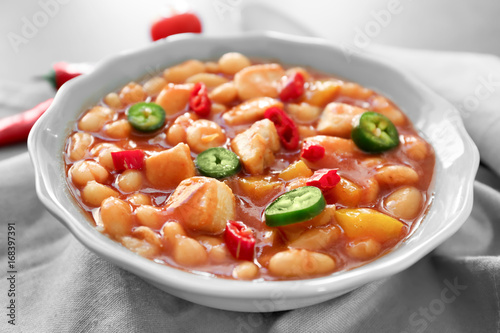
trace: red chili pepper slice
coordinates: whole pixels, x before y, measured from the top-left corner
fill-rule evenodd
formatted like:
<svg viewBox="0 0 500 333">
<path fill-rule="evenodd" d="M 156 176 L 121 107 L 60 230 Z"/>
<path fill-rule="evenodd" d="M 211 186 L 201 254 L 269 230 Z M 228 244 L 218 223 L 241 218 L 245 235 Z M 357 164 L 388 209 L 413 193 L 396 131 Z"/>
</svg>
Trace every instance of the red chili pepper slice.
<svg viewBox="0 0 500 333">
<path fill-rule="evenodd" d="M 251 229 L 246 226 L 243 222 L 230 220 L 227 222 L 226 229 L 224 235 L 224 239 L 227 247 L 229 251 L 233 257 L 239 260 L 245 260 L 252 261 L 254 257 L 255 242 L 255 238 Z"/>
<path fill-rule="evenodd" d="M 264 112 L 264 117 L 272 121 L 275 126 L 281 142 L 284 147 L 289 150 L 293 150 L 297 148 L 299 143 L 299 135 L 298 128 L 290 117 L 281 109 L 277 107 L 270 107 Z"/>
<path fill-rule="evenodd" d="M 301 96 L 304 92 L 304 86 L 305 80 L 303 76 L 300 72 L 296 72 L 290 76 L 286 82 L 284 86 L 280 92 L 279 96 L 282 101 L 287 102 L 295 99 Z"/>
<path fill-rule="evenodd" d="M 54 99 L 50 98 L 31 109 L 18 114 L 17 114 L 0 119 L 0 146 L 21 142 L 26 140 L 33 125 L 49 107 Z"/>
<path fill-rule="evenodd" d="M 287 124 L 283 130 L 278 132 L 280 136 L 281 142 L 285 148 L 285 149 L 290 150 L 296 150 L 299 144 L 299 135 L 298 130 L 294 123 L 291 124 L 293 125 Z"/>
<path fill-rule="evenodd" d="M 47 81 L 52 84 L 55 89 L 59 89 L 62 85 L 73 78 L 86 73 L 92 70 L 92 65 L 84 63 L 76 64 L 71 64 L 64 62 L 58 62 L 53 65 L 53 70 L 44 76 L 42 77 Z"/>
<path fill-rule="evenodd" d="M 323 158 L 325 154 L 325 149 L 323 146 L 306 141 L 303 146 L 302 148 L 301 157 L 302 157 L 312 162 L 317 161 Z"/>
<path fill-rule="evenodd" d="M 322 190 L 322 191 L 326 191 L 335 187 L 340 181 L 340 177 L 337 173 L 337 169 L 321 169 L 314 172 L 313 176 L 308 179 L 306 183 L 307 186 L 314 186 Z"/>
<path fill-rule="evenodd" d="M 198 116 L 204 117 L 209 115 L 211 110 L 211 101 L 208 96 L 207 89 L 205 83 L 197 82 L 191 92 L 190 96 L 189 105 L 190 109 L 194 111 Z"/>
<path fill-rule="evenodd" d="M 115 152 L 111 152 L 111 156 L 113 161 L 114 166 L 116 171 L 120 172 L 124 171 L 128 169 L 142 170 L 144 166 L 144 159 L 145 155 L 144 151 L 139 149 L 135 150 L 121 151 Z"/>
<path fill-rule="evenodd" d="M 151 31 L 150 31 L 152 40 L 155 41 L 175 34 L 184 33 L 202 33 L 202 27 L 201 23 L 199 19 L 195 14 L 191 13 L 183 13 L 160 19 L 154 22 L 151 27 Z"/>
</svg>

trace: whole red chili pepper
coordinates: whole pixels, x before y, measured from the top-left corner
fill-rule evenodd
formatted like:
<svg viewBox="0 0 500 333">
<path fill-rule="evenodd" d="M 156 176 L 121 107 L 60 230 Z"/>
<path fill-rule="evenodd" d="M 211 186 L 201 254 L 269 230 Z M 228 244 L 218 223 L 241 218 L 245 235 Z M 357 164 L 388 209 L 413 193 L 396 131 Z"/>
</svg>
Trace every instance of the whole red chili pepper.
<svg viewBox="0 0 500 333">
<path fill-rule="evenodd" d="M 235 259 L 252 261 L 254 257 L 255 238 L 251 229 L 246 226 L 243 222 L 230 220 L 227 223 L 224 235 L 224 239 L 227 247 L 229 251 Z"/>
<path fill-rule="evenodd" d="M 300 72 L 296 72 L 290 76 L 285 84 L 279 94 L 280 99 L 285 102 L 296 99 L 302 95 L 304 91 L 304 86 L 305 80 L 303 76 Z"/>
<path fill-rule="evenodd" d="M 301 157 L 306 159 L 312 162 L 317 161 L 324 157 L 325 153 L 325 149 L 323 146 L 306 141 L 303 145 L 301 155 Z"/>
<path fill-rule="evenodd" d="M 155 41 L 175 34 L 184 33 L 202 33 L 202 27 L 201 23 L 199 19 L 195 14 L 191 13 L 183 13 L 181 14 L 176 14 L 169 17 L 162 18 L 154 22 L 151 27 L 151 31 L 150 31 L 152 40 Z"/>
<path fill-rule="evenodd" d="M 293 150 L 297 148 L 299 143 L 299 134 L 298 129 L 292 119 L 281 109 L 277 107 L 270 107 L 264 112 L 264 117 L 272 121 L 275 126 L 281 142 L 284 147 L 289 150 Z"/>
<path fill-rule="evenodd" d="M 208 96 L 207 89 L 205 83 L 197 82 L 191 92 L 190 96 L 189 105 L 190 109 L 194 111 L 198 116 L 204 117 L 209 115 L 211 110 L 211 101 Z"/>
<path fill-rule="evenodd" d="M 54 86 L 55 89 L 59 89 L 63 84 L 73 78 L 91 71 L 93 67 L 92 65 L 84 63 L 75 64 L 71 64 L 64 62 L 58 62 L 53 65 L 53 69 L 47 74 L 42 77 Z"/>
<path fill-rule="evenodd" d="M 18 114 L 17 114 L 0 119 L 0 146 L 24 141 L 26 140 L 33 125 L 48 108 L 54 99 L 50 98 L 31 109 Z"/>
<path fill-rule="evenodd" d="M 335 187 L 340 181 L 340 177 L 337 173 L 337 169 L 321 169 L 314 172 L 313 176 L 310 177 L 306 182 L 306 186 L 314 186 L 322 190 L 322 191 L 326 191 Z"/>
<path fill-rule="evenodd" d="M 144 166 L 144 160 L 145 154 L 143 150 L 137 149 L 135 150 L 121 151 L 115 152 L 111 152 L 111 156 L 113 161 L 114 167 L 116 171 L 121 172 L 128 169 L 142 170 Z"/>
</svg>

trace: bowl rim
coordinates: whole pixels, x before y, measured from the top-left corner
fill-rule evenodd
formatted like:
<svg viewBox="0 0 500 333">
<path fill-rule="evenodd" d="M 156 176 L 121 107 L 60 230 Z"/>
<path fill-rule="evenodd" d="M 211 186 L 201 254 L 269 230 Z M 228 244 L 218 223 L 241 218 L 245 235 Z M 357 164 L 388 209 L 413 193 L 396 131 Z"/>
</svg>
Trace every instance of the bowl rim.
<svg viewBox="0 0 500 333">
<path fill-rule="evenodd" d="M 230 299 L 269 299 L 271 293 L 281 293 L 282 297 L 304 298 L 321 293 L 333 293 L 339 290 L 351 290 L 362 285 L 397 273 L 409 267 L 426 255 L 458 230 L 470 214 L 473 202 L 473 183 L 479 163 L 479 151 L 466 131 L 460 116 L 453 122 L 470 156 L 470 167 L 464 190 L 465 196 L 458 198 L 462 202 L 461 209 L 454 212 L 445 228 L 440 229 L 429 238 L 410 249 L 386 261 L 375 260 L 358 268 L 331 274 L 327 276 L 311 279 L 280 281 L 244 281 L 227 279 L 189 273 L 176 268 L 158 264 L 137 255 L 103 235 L 100 237 L 80 222 L 88 223 L 87 219 L 70 215 L 55 197 L 53 192 L 56 185 L 48 183 L 49 179 L 42 171 L 41 166 L 45 159 L 40 154 L 41 135 L 46 124 L 56 109 L 82 86 L 89 85 L 97 77 L 103 74 L 111 63 L 128 58 L 141 53 L 147 53 L 181 41 L 203 39 L 219 42 L 229 43 L 233 40 L 265 39 L 300 45 L 314 45 L 328 48 L 336 52 L 343 52 L 340 47 L 320 38 L 296 36 L 275 32 L 251 32 L 233 36 L 209 36 L 190 34 L 184 34 L 172 36 L 148 46 L 123 52 L 100 61 L 92 72 L 74 79 L 62 86 L 58 92 L 51 106 L 37 122 L 30 133 L 28 140 L 28 149 L 35 171 L 36 192 L 40 200 L 53 215 L 60 220 L 81 243 L 100 256 L 145 279 L 178 291 L 188 290 L 193 293 L 207 296 L 224 297 Z M 404 75 L 409 84 L 424 94 L 441 103 L 445 103 L 458 115 L 456 108 L 411 75 L 372 54 L 352 54 L 352 58 L 367 62 Z M 210 288 L 207 288 L 206 282 L 210 282 Z"/>
</svg>

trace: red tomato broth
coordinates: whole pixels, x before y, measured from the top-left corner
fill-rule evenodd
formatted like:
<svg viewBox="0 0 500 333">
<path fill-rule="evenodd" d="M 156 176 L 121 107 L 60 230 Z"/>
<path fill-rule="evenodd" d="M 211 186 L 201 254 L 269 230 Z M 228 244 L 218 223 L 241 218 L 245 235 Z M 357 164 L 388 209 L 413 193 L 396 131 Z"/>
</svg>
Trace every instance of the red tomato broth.
<svg viewBox="0 0 500 333">
<path fill-rule="evenodd" d="M 428 154 L 422 161 L 416 161 L 407 155 L 402 143 L 395 149 L 379 154 L 366 153 L 355 148 L 351 157 L 327 157 L 317 162 L 308 163 L 313 166 L 312 171 L 322 168 L 338 168 L 338 174 L 363 189 L 369 186 L 369 182 L 383 165 L 407 165 L 418 173 L 418 180 L 413 186 L 422 192 L 423 202 L 416 217 L 411 219 L 397 219 L 404 224 L 400 236 L 382 243 L 379 254 L 372 258 L 362 260 L 351 257 L 346 252 L 346 245 L 351 241 L 334 218 L 327 225 L 336 227 L 341 231 L 338 239 L 326 248 L 314 251 L 326 254 L 334 259 L 336 266 L 334 272 L 339 272 L 357 267 L 381 257 L 396 247 L 413 232 L 423 218 L 432 198 L 431 186 L 435 159 L 432 147 L 422 139 L 425 144 Z M 302 277 L 284 277 L 273 275 L 268 268 L 269 260 L 274 254 L 288 249 L 286 237 L 278 228 L 268 227 L 264 221 L 264 210 L 274 199 L 287 191 L 286 186 L 294 181 L 279 179 L 278 174 L 287 167 L 300 159 L 301 147 L 304 138 L 301 138 L 298 149 L 291 151 L 285 150 L 282 146 L 275 156 L 275 162 L 268 167 L 264 175 L 267 179 L 281 185 L 261 197 L 250 197 L 241 187 L 238 179 L 252 177 L 244 168 L 236 175 L 221 180 L 232 189 L 236 203 L 235 220 L 242 221 L 253 230 L 256 241 L 254 263 L 261 269 L 255 279 L 273 280 L 312 278 L 326 274 L 314 274 Z M 94 141 L 89 149 L 101 143 L 112 143 L 123 149 L 143 149 L 147 156 L 174 147 L 166 142 L 166 131 L 174 122 L 177 117 L 189 111 L 189 103 L 185 109 L 167 118 L 163 128 L 151 134 L 144 134 L 133 130 L 127 139 L 111 139 L 106 134 L 104 128 L 97 132 L 93 132 Z M 194 267 L 187 267 L 177 263 L 168 251 L 162 250 L 153 259 L 156 263 L 164 264 L 194 273 L 209 274 L 222 278 L 232 278 L 232 270 L 240 261 L 230 257 L 223 263 L 208 262 Z M 164 206 L 175 189 L 157 189 L 143 176 L 143 184 L 139 192 L 150 196 L 152 205 L 162 211 L 164 221 L 174 220 L 182 223 L 182 217 L 171 212 Z M 92 207 L 84 203 L 81 196 L 82 188 L 72 182 L 69 170 L 74 163 L 65 152 L 66 173 L 70 190 L 77 201 L 101 232 L 105 233 L 103 228 L 97 224 L 92 217 L 98 215 L 99 207 Z M 249 128 L 252 124 L 229 126 L 222 117 L 223 112 L 199 119 L 208 119 L 218 124 L 225 132 L 227 139 L 223 147 L 231 150 L 231 140 L 238 134 Z M 387 214 L 383 202 L 395 190 L 401 186 L 381 186 L 375 202 L 361 202 L 357 207 L 371 208 Z M 337 94 L 329 102 L 340 102 L 370 109 L 371 100 L 361 100 Z M 408 118 L 404 115 L 405 125 L 397 127 L 401 139 L 410 136 L 421 139 Z M 123 192 L 117 185 L 117 177 L 120 173 L 110 169 L 110 177 L 103 183 L 118 191 L 120 199 L 125 200 L 130 193 Z M 382 160 L 382 166 L 369 168 L 363 167 L 362 163 L 374 157 Z M 313 80 L 321 78 L 338 78 L 306 68 Z M 127 119 L 125 112 L 130 105 L 116 110 L 113 121 Z M 186 234 L 195 239 L 205 233 L 186 229 Z M 348 207 L 332 201 L 327 192 L 325 196 L 329 204 L 335 204 L 337 209 Z M 233 102 L 226 104 L 228 110 L 242 102 L 237 97 Z M 97 162 L 97 156 L 92 156 L 88 150 L 84 159 Z M 141 225 L 133 212 L 134 228 Z M 252 65 L 266 62 L 263 59 L 252 60 Z M 235 76 L 219 73 L 219 75 L 232 80 Z M 223 234 L 210 236 L 223 241 Z M 161 229 L 152 229 L 161 238 Z M 81 132 L 76 122 L 73 132 Z M 324 227 L 305 226 L 305 230 Z M 316 120 L 311 125 L 315 128 L 320 120 Z M 191 151 L 191 158 L 196 158 L 197 154 Z M 120 241 L 119 237 L 107 235 L 113 239 Z M 273 239 L 265 236 L 274 232 Z M 391 106 L 399 110 L 393 103 L 389 102 Z M 130 204 L 135 209 L 140 205 Z M 212 247 L 205 244 L 207 251 Z M 149 96 L 146 101 L 151 100 L 153 96 Z M 214 88 L 207 88 L 210 93 Z M 99 105 L 106 105 L 102 100 Z M 376 93 L 372 96 L 380 96 Z"/>
</svg>

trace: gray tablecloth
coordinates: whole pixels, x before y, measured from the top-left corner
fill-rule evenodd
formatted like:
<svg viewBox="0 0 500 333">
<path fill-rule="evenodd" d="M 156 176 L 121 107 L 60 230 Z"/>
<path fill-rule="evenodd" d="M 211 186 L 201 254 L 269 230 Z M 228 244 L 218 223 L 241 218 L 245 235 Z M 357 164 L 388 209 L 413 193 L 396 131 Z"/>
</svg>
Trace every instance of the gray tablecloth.
<svg viewBox="0 0 500 333">
<path fill-rule="evenodd" d="M 388 49 L 384 48 L 374 52 L 409 70 L 460 109 L 468 130 L 480 149 L 483 165 L 476 179 L 474 206 L 471 216 L 457 234 L 405 272 L 365 286 L 338 298 L 318 305 L 287 312 L 254 314 L 216 310 L 188 302 L 156 289 L 137 277 L 101 259 L 86 249 L 54 218 L 44 208 L 35 195 L 33 170 L 24 145 L 0 149 L 0 308 L 0 331 L 5 332 L 303 332 L 500 332 L 500 195 L 499 189 L 500 157 L 498 150 L 500 123 L 500 60 L 492 56 Z M 50 91 L 40 83 L 28 87 L 0 81 L 0 116 L 28 108 L 50 96 Z M 9 281 L 7 249 L 8 223 L 15 226 L 16 252 L 15 304 L 16 308 L 15 326 L 9 324 Z"/>
</svg>

